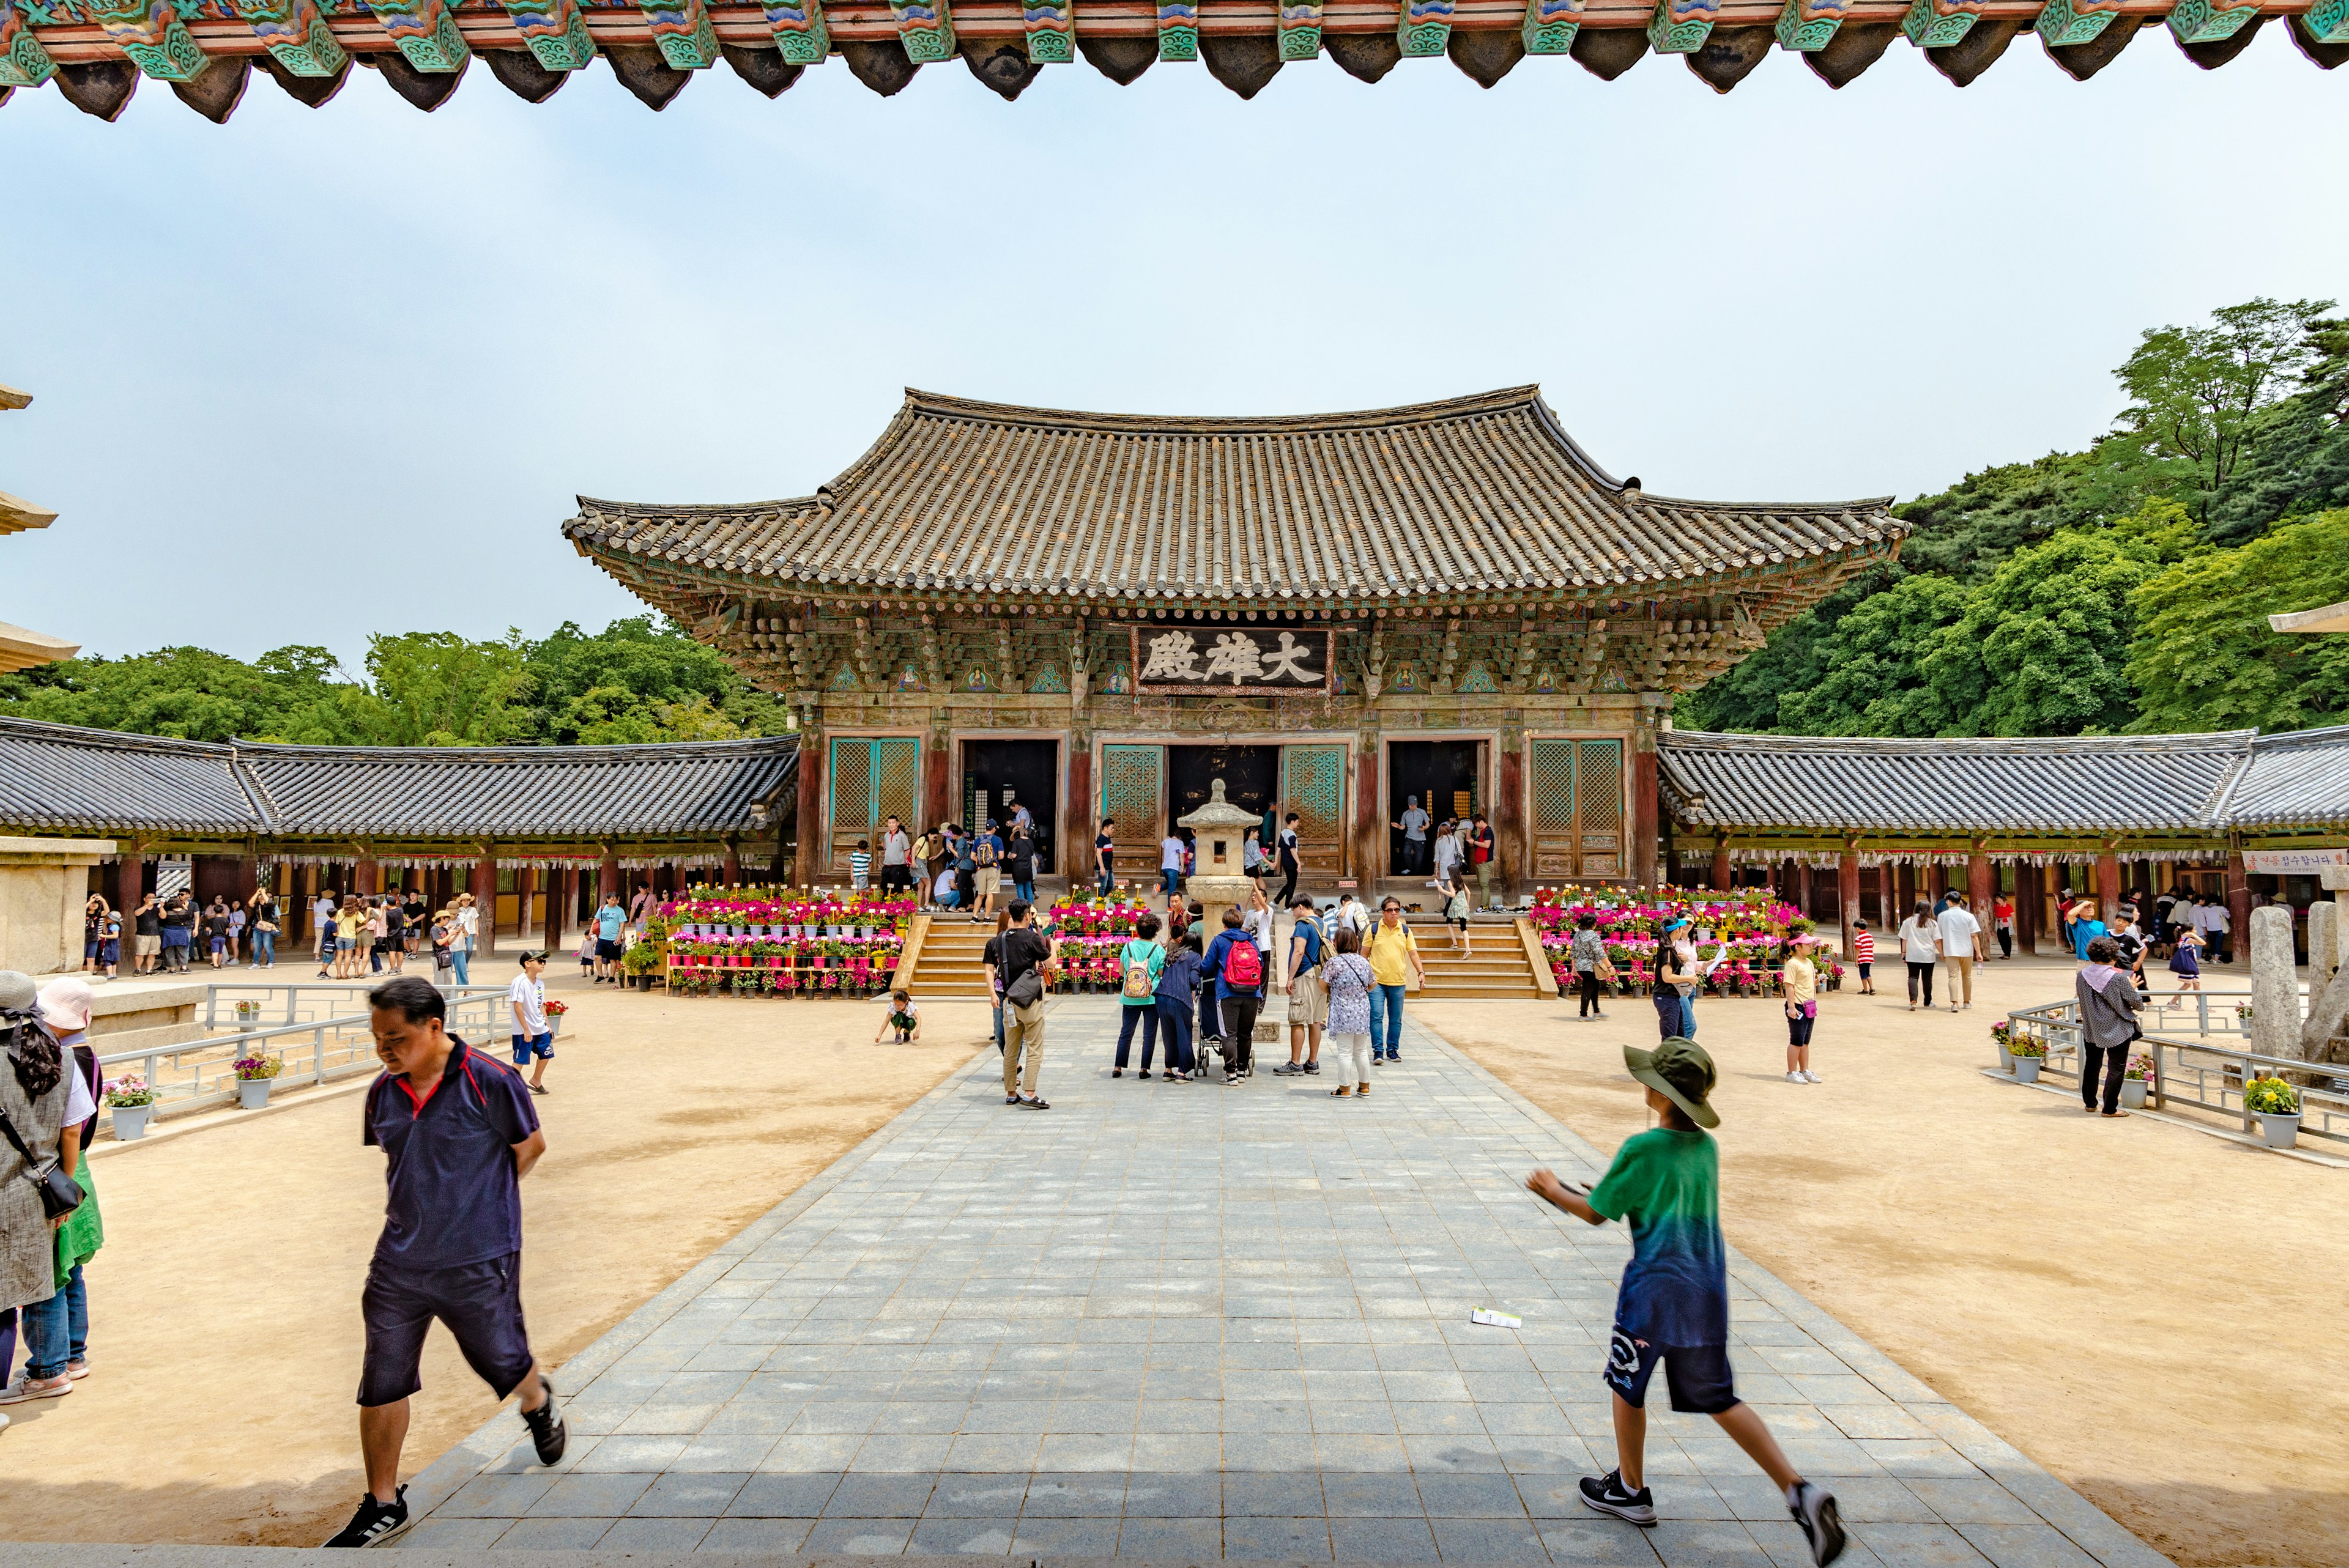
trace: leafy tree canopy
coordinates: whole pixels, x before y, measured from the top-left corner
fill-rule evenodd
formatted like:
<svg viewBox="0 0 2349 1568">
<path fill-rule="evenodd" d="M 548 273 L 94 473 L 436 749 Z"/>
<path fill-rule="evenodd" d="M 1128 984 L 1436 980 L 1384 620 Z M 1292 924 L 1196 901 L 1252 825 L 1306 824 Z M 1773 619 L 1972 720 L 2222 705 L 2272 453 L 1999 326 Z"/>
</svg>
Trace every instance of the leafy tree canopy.
<svg viewBox="0 0 2349 1568">
<path fill-rule="evenodd" d="M 2349 509 L 2284 525 L 2238 549 L 2199 552 L 2138 585 L 2131 597 L 2138 628 L 2128 673 L 2141 697 L 2135 730 L 2151 733 L 2249 727 L 2275 731 L 2349 722 L 2349 635 L 2275 634 L 2266 621 L 2270 614 L 2297 612 L 2349 601 Z"/>
</svg>

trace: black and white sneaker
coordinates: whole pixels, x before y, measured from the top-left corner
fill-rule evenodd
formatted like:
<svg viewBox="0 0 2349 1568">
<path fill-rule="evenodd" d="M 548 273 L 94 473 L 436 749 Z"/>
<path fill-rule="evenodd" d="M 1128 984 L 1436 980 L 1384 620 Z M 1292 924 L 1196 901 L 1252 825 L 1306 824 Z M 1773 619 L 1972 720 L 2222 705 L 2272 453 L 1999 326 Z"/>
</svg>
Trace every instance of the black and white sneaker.
<svg viewBox="0 0 2349 1568">
<path fill-rule="evenodd" d="M 1020 1104 L 1029 1109 L 1039 1110 L 1046 1110 L 1050 1109 L 1050 1102 L 1040 1096 L 1021 1097 Z"/>
<path fill-rule="evenodd" d="M 1599 1478 L 1582 1478 L 1578 1483 L 1580 1493 L 1586 1506 L 1642 1527 L 1652 1527 L 1657 1522 L 1651 1490 L 1643 1486 L 1634 1493 L 1625 1486 L 1618 1470 L 1610 1470 L 1606 1476 Z"/>
<path fill-rule="evenodd" d="M 523 1410 L 519 1412 L 531 1435 L 537 1459 L 543 1466 L 552 1466 L 559 1462 L 564 1455 L 567 1440 L 567 1429 L 556 1402 L 553 1384 L 541 1374 L 541 1381 L 547 1397 L 545 1402 L 535 1410 Z"/>
<path fill-rule="evenodd" d="M 1318 1076 L 1320 1072 L 1318 1062 L 1307 1062 L 1302 1068 L 1302 1073 L 1310 1076 Z"/>
<path fill-rule="evenodd" d="M 1815 1484 L 1804 1480 L 1797 1485 L 1795 1499 L 1789 1505 L 1790 1513 L 1806 1535 L 1816 1568 L 1826 1568 L 1839 1557 L 1847 1543 L 1835 1496 Z"/>
<path fill-rule="evenodd" d="M 394 1502 L 388 1505 L 378 1502 L 370 1492 L 364 1495 L 349 1523 L 342 1531 L 324 1543 L 326 1548 L 358 1548 L 375 1545 L 405 1531 L 410 1523 L 409 1511 L 405 1501 L 406 1485 L 398 1487 Z"/>
<path fill-rule="evenodd" d="M 1290 1061 L 1276 1068 L 1273 1071 L 1278 1076 L 1291 1076 L 1300 1074 L 1305 1070 L 1300 1063 Z"/>
</svg>

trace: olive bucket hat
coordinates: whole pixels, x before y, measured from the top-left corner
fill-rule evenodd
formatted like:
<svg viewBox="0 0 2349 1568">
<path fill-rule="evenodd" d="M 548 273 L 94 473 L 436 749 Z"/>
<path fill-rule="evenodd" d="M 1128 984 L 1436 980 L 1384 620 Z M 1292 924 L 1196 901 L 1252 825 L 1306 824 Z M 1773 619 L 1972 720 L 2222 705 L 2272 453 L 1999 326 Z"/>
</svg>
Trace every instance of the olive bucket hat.
<svg viewBox="0 0 2349 1568">
<path fill-rule="evenodd" d="M 1624 1054 L 1627 1068 L 1637 1080 L 1664 1095 L 1697 1125 L 1707 1129 L 1719 1127 L 1719 1117 L 1707 1101 L 1716 1079 L 1716 1069 L 1708 1054 L 1692 1040 L 1677 1037 L 1664 1040 L 1653 1050 L 1626 1046 Z"/>
</svg>

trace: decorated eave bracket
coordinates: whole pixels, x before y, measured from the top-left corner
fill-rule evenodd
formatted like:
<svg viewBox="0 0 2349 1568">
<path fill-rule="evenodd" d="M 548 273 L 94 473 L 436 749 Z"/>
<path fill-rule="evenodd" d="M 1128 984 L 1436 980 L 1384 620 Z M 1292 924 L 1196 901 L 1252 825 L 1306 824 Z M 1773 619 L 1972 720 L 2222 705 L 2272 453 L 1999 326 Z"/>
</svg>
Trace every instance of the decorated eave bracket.
<svg viewBox="0 0 2349 1568">
<path fill-rule="evenodd" d="M 1607 80 L 1650 55 L 1676 56 L 1717 91 L 1730 91 L 1772 47 L 1804 57 L 1820 77 L 1839 88 L 1873 65 L 1892 36 L 1906 36 L 1946 80 L 1963 87 L 1989 68 L 2026 26 L 2066 75 L 2084 80 L 2158 17 L 2112 0 L 2044 0 L 2022 15 L 1982 0 L 1904 0 L 1898 13 L 1876 0 L 1782 0 L 1774 16 L 1723 18 L 1721 0 L 1651 0 L 1643 13 L 1589 15 L 1587 0 L 1521 0 L 1522 9 L 1459 9 L 1457 0 L 1399 0 L 1390 26 L 1318 0 L 1283 0 L 1247 13 L 1206 7 L 1212 36 L 1202 45 L 1202 0 L 1161 0 L 1154 33 L 1126 34 L 1142 17 L 1085 16 L 1081 0 L 1021 0 L 1012 33 L 998 9 L 959 34 L 950 0 L 891 0 L 886 34 L 870 37 L 874 12 L 861 13 L 850 40 L 836 39 L 823 0 L 763 0 L 755 11 L 713 10 L 710 0 L 622 0 L 596 8 L 576 0 L 497 0 L 513 32 L 496 30 L 478 0 L 0 0 L 0 98 L 54 81 L 77 108 L 114 119 L 141 77 L 164 82 L 207 118 L 224 121 L 238 102 L 255 57 L 285 90 L 314 107 L 332 97 L 355 62 L 373 67 L 413 106 L 429 110 L 450 97 L 476 51 L 503 85 L 533 102 L 604 53 L 627 88 L 656 109 L 723 55 L 738 74 L 771 97 L 838 52 L 862 83 L 885 95 L 904 86 L 915 67 L 962 57 L 990 88 L 1014 98 L 1042 67 L 1086 60 L 1123 86 L 1154 61 L 1206 62 L 1216 81 L 1249 97 L 1285 64 L 1329 57 L 1364 80 L 1377 80 L 1395 60 L 1443 56 L 1487 88 L 1528 56 L 1568 56 Z M 2264 22 L 2278 19 L 2299 52 L 2323 69 L 2349 64 L 2349 0 L 2174 0 L 2158 18 L 2195 64 L 2209 69 L 2235 57 Z M 233 17 L 252 36 L 222 33 L 217 22 Z M 762 19 L 771 48 L 745 28 Z M 372 18 L 379 41 L 354 29 Z"/>
</svg>

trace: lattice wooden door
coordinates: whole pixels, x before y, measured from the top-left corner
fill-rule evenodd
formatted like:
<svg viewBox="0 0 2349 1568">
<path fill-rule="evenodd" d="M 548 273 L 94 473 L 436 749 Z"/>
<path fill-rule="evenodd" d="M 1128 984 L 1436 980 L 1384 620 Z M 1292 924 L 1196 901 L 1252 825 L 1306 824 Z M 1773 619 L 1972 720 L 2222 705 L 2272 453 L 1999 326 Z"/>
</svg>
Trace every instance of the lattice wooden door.
<svg viewBox="0 0 2349 1568">
<path fill-rule="evenodd" d="M 828 748 L 832 798 L 829 872 L 845 873 L 858 839 L 868 841 L 875 865 L 879 864 L 879 835 L 882 824 L 893 814 L 910 826 L 915 822 L 918 786 L 918 741 L 905 738 L 832 738 Z"/>
<path fill-rule="evenodd" d="M 1096 823 L 1086 825 L 1088 839 L 1097 830 L 1098 817 L 1113 817 L 1121 875 L 1143 880 L 1154 873 L 1158 861 L 1156 845 L 1166 835 L 1164 748 L 1154 745 L 1105 745 L 1102 749 L 1100 804 Z"/>
<path fill-rule="evenodd" d="M 1623 775 L 1622 741 L 1615 739 L 1539 738 L 1530 743 L 1534 873 L 1538 878 L 1582 880 L 1620 876 Z"/>
<path fill-rule="evenodd" d="M 1300 865 L 1307 877 L 1334 877 L 1343 874 L 1346 750 L 1340 746 L 1291 746 L 1283 748 L 1280 793 L 1285 811 L 1297 813 Z"/>
</svg>

